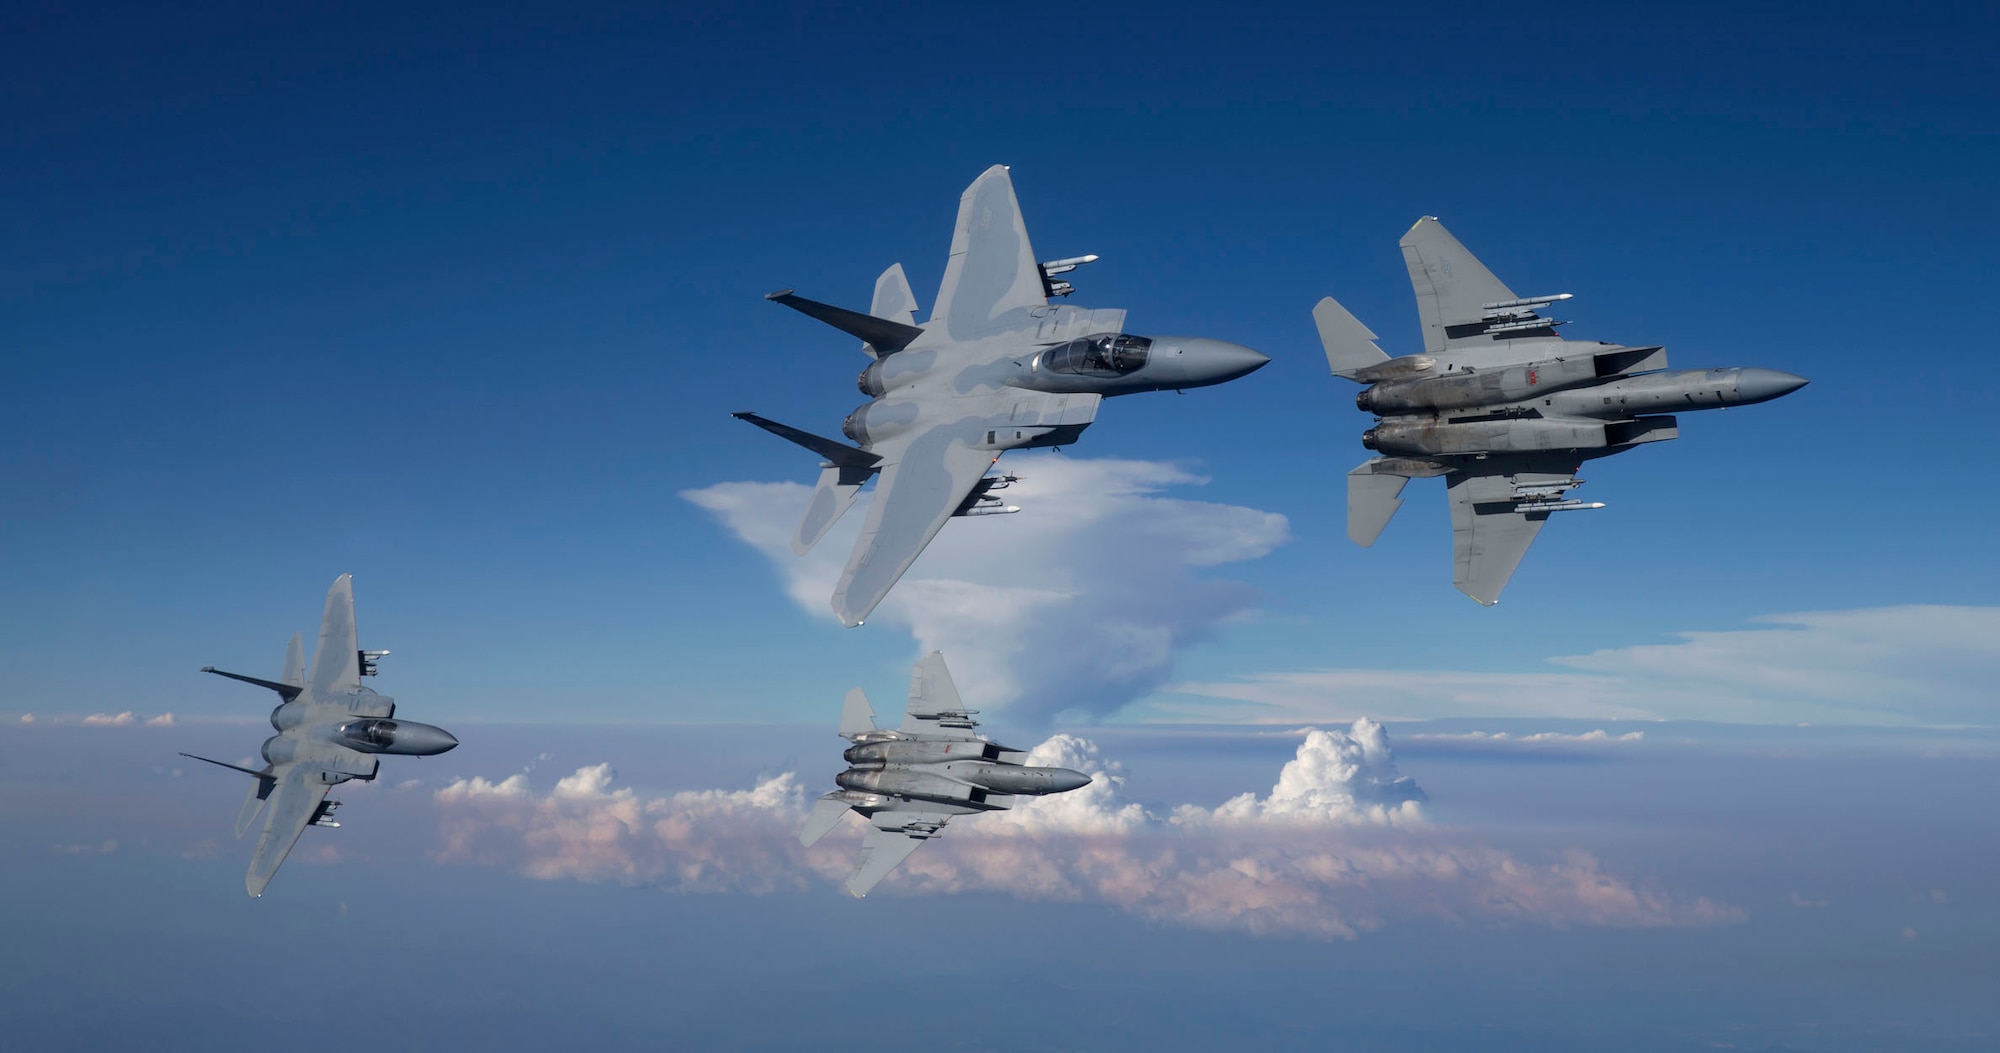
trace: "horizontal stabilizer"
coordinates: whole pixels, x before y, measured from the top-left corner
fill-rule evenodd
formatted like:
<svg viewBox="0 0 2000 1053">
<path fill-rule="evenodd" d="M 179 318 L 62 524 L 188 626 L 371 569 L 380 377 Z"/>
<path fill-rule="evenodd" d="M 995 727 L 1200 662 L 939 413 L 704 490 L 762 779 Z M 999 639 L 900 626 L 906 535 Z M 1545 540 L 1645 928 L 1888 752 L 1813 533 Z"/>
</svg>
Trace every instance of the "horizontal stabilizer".
<svg viewBox="0 0 2000 1053">
<path fill-rule="evenodd" d="M 841 467 L 872 469 L 881 462 L 882 457 L 862 449 L 802 431 L 762 417 L 755 413 L 745 411 L 731 414 L 736 418 L 744 420 L 816 453 L 829 462 Z"/>
<path fill-rule="evenodd" d="M 797 296 L 788 289 L 766 295 L 767 299 L 789 307 L 860 339 L 870 346 L 878 357 L 902 350 L 924 333 L 922 329 L 888 319 L 826 304 Z M 914 310 L 914 297 L 910 296 L 910 306 Z M 877 298 L 882 295 L 878 282 Z M 902 284 L 907 293 L 907 280 Z M 894 269 L 900 273 L 900 264 Z"/>
<path fill-rule="evenodd" d="M 878 730 L 874 720 L 873 710 L 863 690 L 857 687 L 849 690 L 845 698 L 839 733 L 842 737 L 850 737 Z"/>
<path fill-rule="evenodd" d="M 1331 371 L 1336 375 L 1352 378 L 1354 373 L 1388 361 L 1390 357 L 1374 343 L 1376 335 L 1331 297 L 1325 297 L 1314 307 L 1313 315 Z"/>
<path fill-rule="evenodd" d="M 299 684 L 273 682 L 259 678 L 224 671 L 211 667 L 202 667 L 200 671 L 263 687 L 279 694 L 284 702 L 291 702 L 302 693 L 303 687 Z M 287 671 L 288 676 L 291 671 L 288 664 Z"/>
<path fill-rule="evenodd" d="M 798 837 L 803 846 L 810 847 L 838 825 L 851 808 L 846 801 L 837 796 L 827 795 L 817 800 Z"/>
<path fill-rule="evenodd" d="M 1352 470 L 1348 476 L 1348 532 L 1351 540 L 1362 547 L 1371 547 L 1402 504 L 1400 494 L 1409 481 L 1407 476 L 1378 473 L 1376 461 L 1370 461 Z"/>
<path fill-rule="evenodd" d="M 255 777 L 264 778 L 268 777 L 269 769 L 262 770 L 247 768 L 233 764 L 182 752 L 179 755 L 202 761 L 246 774 Z"/>
</svg>

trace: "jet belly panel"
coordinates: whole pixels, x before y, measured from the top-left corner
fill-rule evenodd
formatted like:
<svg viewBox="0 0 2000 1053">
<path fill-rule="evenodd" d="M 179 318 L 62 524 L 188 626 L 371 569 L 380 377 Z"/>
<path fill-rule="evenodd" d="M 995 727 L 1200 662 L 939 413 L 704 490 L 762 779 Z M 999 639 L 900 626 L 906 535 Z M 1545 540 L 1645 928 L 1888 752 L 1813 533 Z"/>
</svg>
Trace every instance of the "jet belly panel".
<svg viewBox="0 0 2000 1053">
<path fill-rule="evenodd" d="M 1600 421 L 1520 417 L 1493 420 L 1449 422 L 1434 418 L 1385 420 L 1364 434 L 1363 446 L 1391 456 L 1420 457 L 1547 451 L 1598 448 L 1608 445 L 1605 424 Z"/>
</svg>

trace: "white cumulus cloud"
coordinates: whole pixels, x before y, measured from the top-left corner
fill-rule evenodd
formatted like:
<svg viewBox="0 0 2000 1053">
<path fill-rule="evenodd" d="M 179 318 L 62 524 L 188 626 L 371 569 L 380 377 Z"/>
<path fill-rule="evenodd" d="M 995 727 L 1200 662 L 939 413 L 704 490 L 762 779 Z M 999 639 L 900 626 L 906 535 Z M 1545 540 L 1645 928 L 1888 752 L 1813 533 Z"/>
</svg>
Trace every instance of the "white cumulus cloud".
<svg viewBox="0 0 2000 1053">
<path fill-rule="evenodd" d="M 87 726 L 127 726 L 133 724 L 136 719 L 135 714 L 131 711 L 126 711 L 116 714 L 107 714 L 101 713 L 86 715 L 80 723 Z"/>
<path fill-rule="evenodd" d="M 439 802 L 453 802 L 494 798 L 527 798 L 531 792 L 526 775 L 518 773 L 496 782 L 479 777 L 458 779 L 438 790 L 435 796 Z"/>
<path fill-rule="evenodd" d="M 1267 798 L 1246 792 L 1210 812 L 1188 805 L 1175 811 L 1175 822 L 1282 820 L 1391 823 L 1420 820 L 1420 802 L 1429 799 L 1411 778 L 1399 774 L 1383 725 L 1363 717 L 1346 732 L 1305 729 L 1305 737 L 1294 759 L 1286 764 Z"/>
<path fill-rule="evenodd" d="M 435 856 L 441 862 L 512 866 L 533 878 L 656 884 L 678 890 L 763 892 L 804 886 L 808 875 L 797 863 L 796 824 L 805 807 L 796 777 L 788 772 L 743 791 L 711 790 L 643 798 L 629 788 L 612 789 L 613 774 L 607 764 L 578 769 L 546 797 L 533 794 L 523 773 L 497 783 L 463 779 L 436 792 L 444 843 Z"/>
<path fill-rule="evenodd" d="M 1009 457 L 1003 465 L 1021 478 L 1005 494 L 1021 514 L 952 521 L 869 619 L 871 625 L 893 625 L 909 630 L 924 650 L 948 653 L 960 682 L 979 682 L 990 704 L 1011 705 L 1016 718 L 1042 722 L 1062 712 L 1106 715 L 1167 681 L 1175 651 L 1210 636 L 1218 625 L 1249 610 L 1254 595 L 1246 586 L 1201 575 L 1205 568 L 1262 557 L 1290 538 L 1285 517 L 1257 509 L 1164 496 L 1169 488 L 1199 486 L 1206 480 L 1170 463 L 1029 454 Z M 834 620 L 828 603 L 873 497 L 866 496 L 805 559 L 793 555 L 789 542 L 812 489 L 797 483 L 725 483 L 682 494 L 774 562 L 789 597 L 808 613 Z"/>
<path fill-rule="evenodd" d="M 170 727 L 175 725 L 175 717 L 170 711 L 145 720 L 144 725 L 155 727 Z"/>
<path fill-rule="evenodd" d="M 1402 918 L 1427 917 L 1501 924 L 1650 926 L 1721 923 L 1741 919 L 1741 910 L 1706 900 L 1675 897 L 1616 876 L 1583 851 L 1540 862 L 1519 858 L 1464 831 L 1433 827 L 1421 821 L 1422 790 L 1398 773 L 1382 726 L 1365 720 L 1344 731 L 1310 730 L 1268 794 L 1245 794 L 1212 811 L 1185 804 L 1163 819 L 1125 799 L 1123 770 L 1084 738 L 1058 734 L 1031 751 L 1030 763 L 1074 768 L 1094 777 L 1085 789 L 1024 802 L 1012 811 L 961 818 L 893 873 L 880 891 L 909 894 L 999 893 L 1025 898 L 1101 902 L 1143 917 L 1193 926 L 1315 938 L 1350 938 Z M 790 772 L 744 790 L 710 790 L 651 796 L 616 786 L 608 765 L 580 768 L 544 796 L 511 777 L 498 784 L 464 779 L 436 792 L 444 844 L 435 857 L 445 863 L 507 866 L 533 878 L 650 884 L 685 892 L 759 892 L 835 885 L 853 869 L 864 825 L 852 820 L 808 850 L 796 842 L 808 798 Z"/>
</svg>

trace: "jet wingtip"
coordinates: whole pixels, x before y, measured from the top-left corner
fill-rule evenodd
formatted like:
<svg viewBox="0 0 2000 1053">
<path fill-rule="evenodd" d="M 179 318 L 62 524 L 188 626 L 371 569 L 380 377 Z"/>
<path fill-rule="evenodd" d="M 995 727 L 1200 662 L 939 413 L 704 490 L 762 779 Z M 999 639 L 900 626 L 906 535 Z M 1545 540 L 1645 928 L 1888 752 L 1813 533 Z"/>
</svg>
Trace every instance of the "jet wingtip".
<svg viewBox="0 0 2000 1053">
<path fill-rule="evenodd" d="M 768 301 L 776 301 L 782 298 L 794 295 L 795 291 L 793 288 L 786 288 L 766 294 L 764 298 Z"/>
<path fill-rule="evenodd" d="M 833 612 L 845 628 L 855 628 L 864 624 L 868 614 L 872 613 L 872 608 L 856 612 L 849 608 L 845 601 L 846 597 L 842 594 L 836 594 L 832 599 L 830 605 Z"/>
<path fill-rule="evenodd" d="M 1492 598 L 1485 598 L 1477 594 L 1464 584 L 1455 583 L 1455 587 L 1466 597 L 1482 607 L 1490 607 L 1499 603 L 1497 594 Z"/>
</svg>

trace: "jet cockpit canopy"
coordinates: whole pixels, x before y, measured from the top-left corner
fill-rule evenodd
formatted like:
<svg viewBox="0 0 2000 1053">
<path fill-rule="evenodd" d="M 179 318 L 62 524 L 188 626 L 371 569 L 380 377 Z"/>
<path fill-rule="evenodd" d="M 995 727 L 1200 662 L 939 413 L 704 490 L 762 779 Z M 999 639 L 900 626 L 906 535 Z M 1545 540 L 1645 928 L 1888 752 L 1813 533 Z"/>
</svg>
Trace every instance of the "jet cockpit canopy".
<svg viewBox="0 0 2000 1053">
<path fill-rule="evenodd" d="M 387 750 L 394 745 L 398 728 L 396 721 L 385 719 L 365 719 L 346 723 L 339 728 L 339 735 L 350 744 L 364 750 L 376 751 Z"/>
<path fill-rule="evenodd" d="M 1073 340 L 1050 348 L 1041 353 L 1037 364 L 1039 369 L 1057 373 L 1102 377 L 1115 377 L 1129 374 L 1146 365 L 1152 341 L 1148 338 L 1121 334 L 1099 334 Z"/>
</svg>

